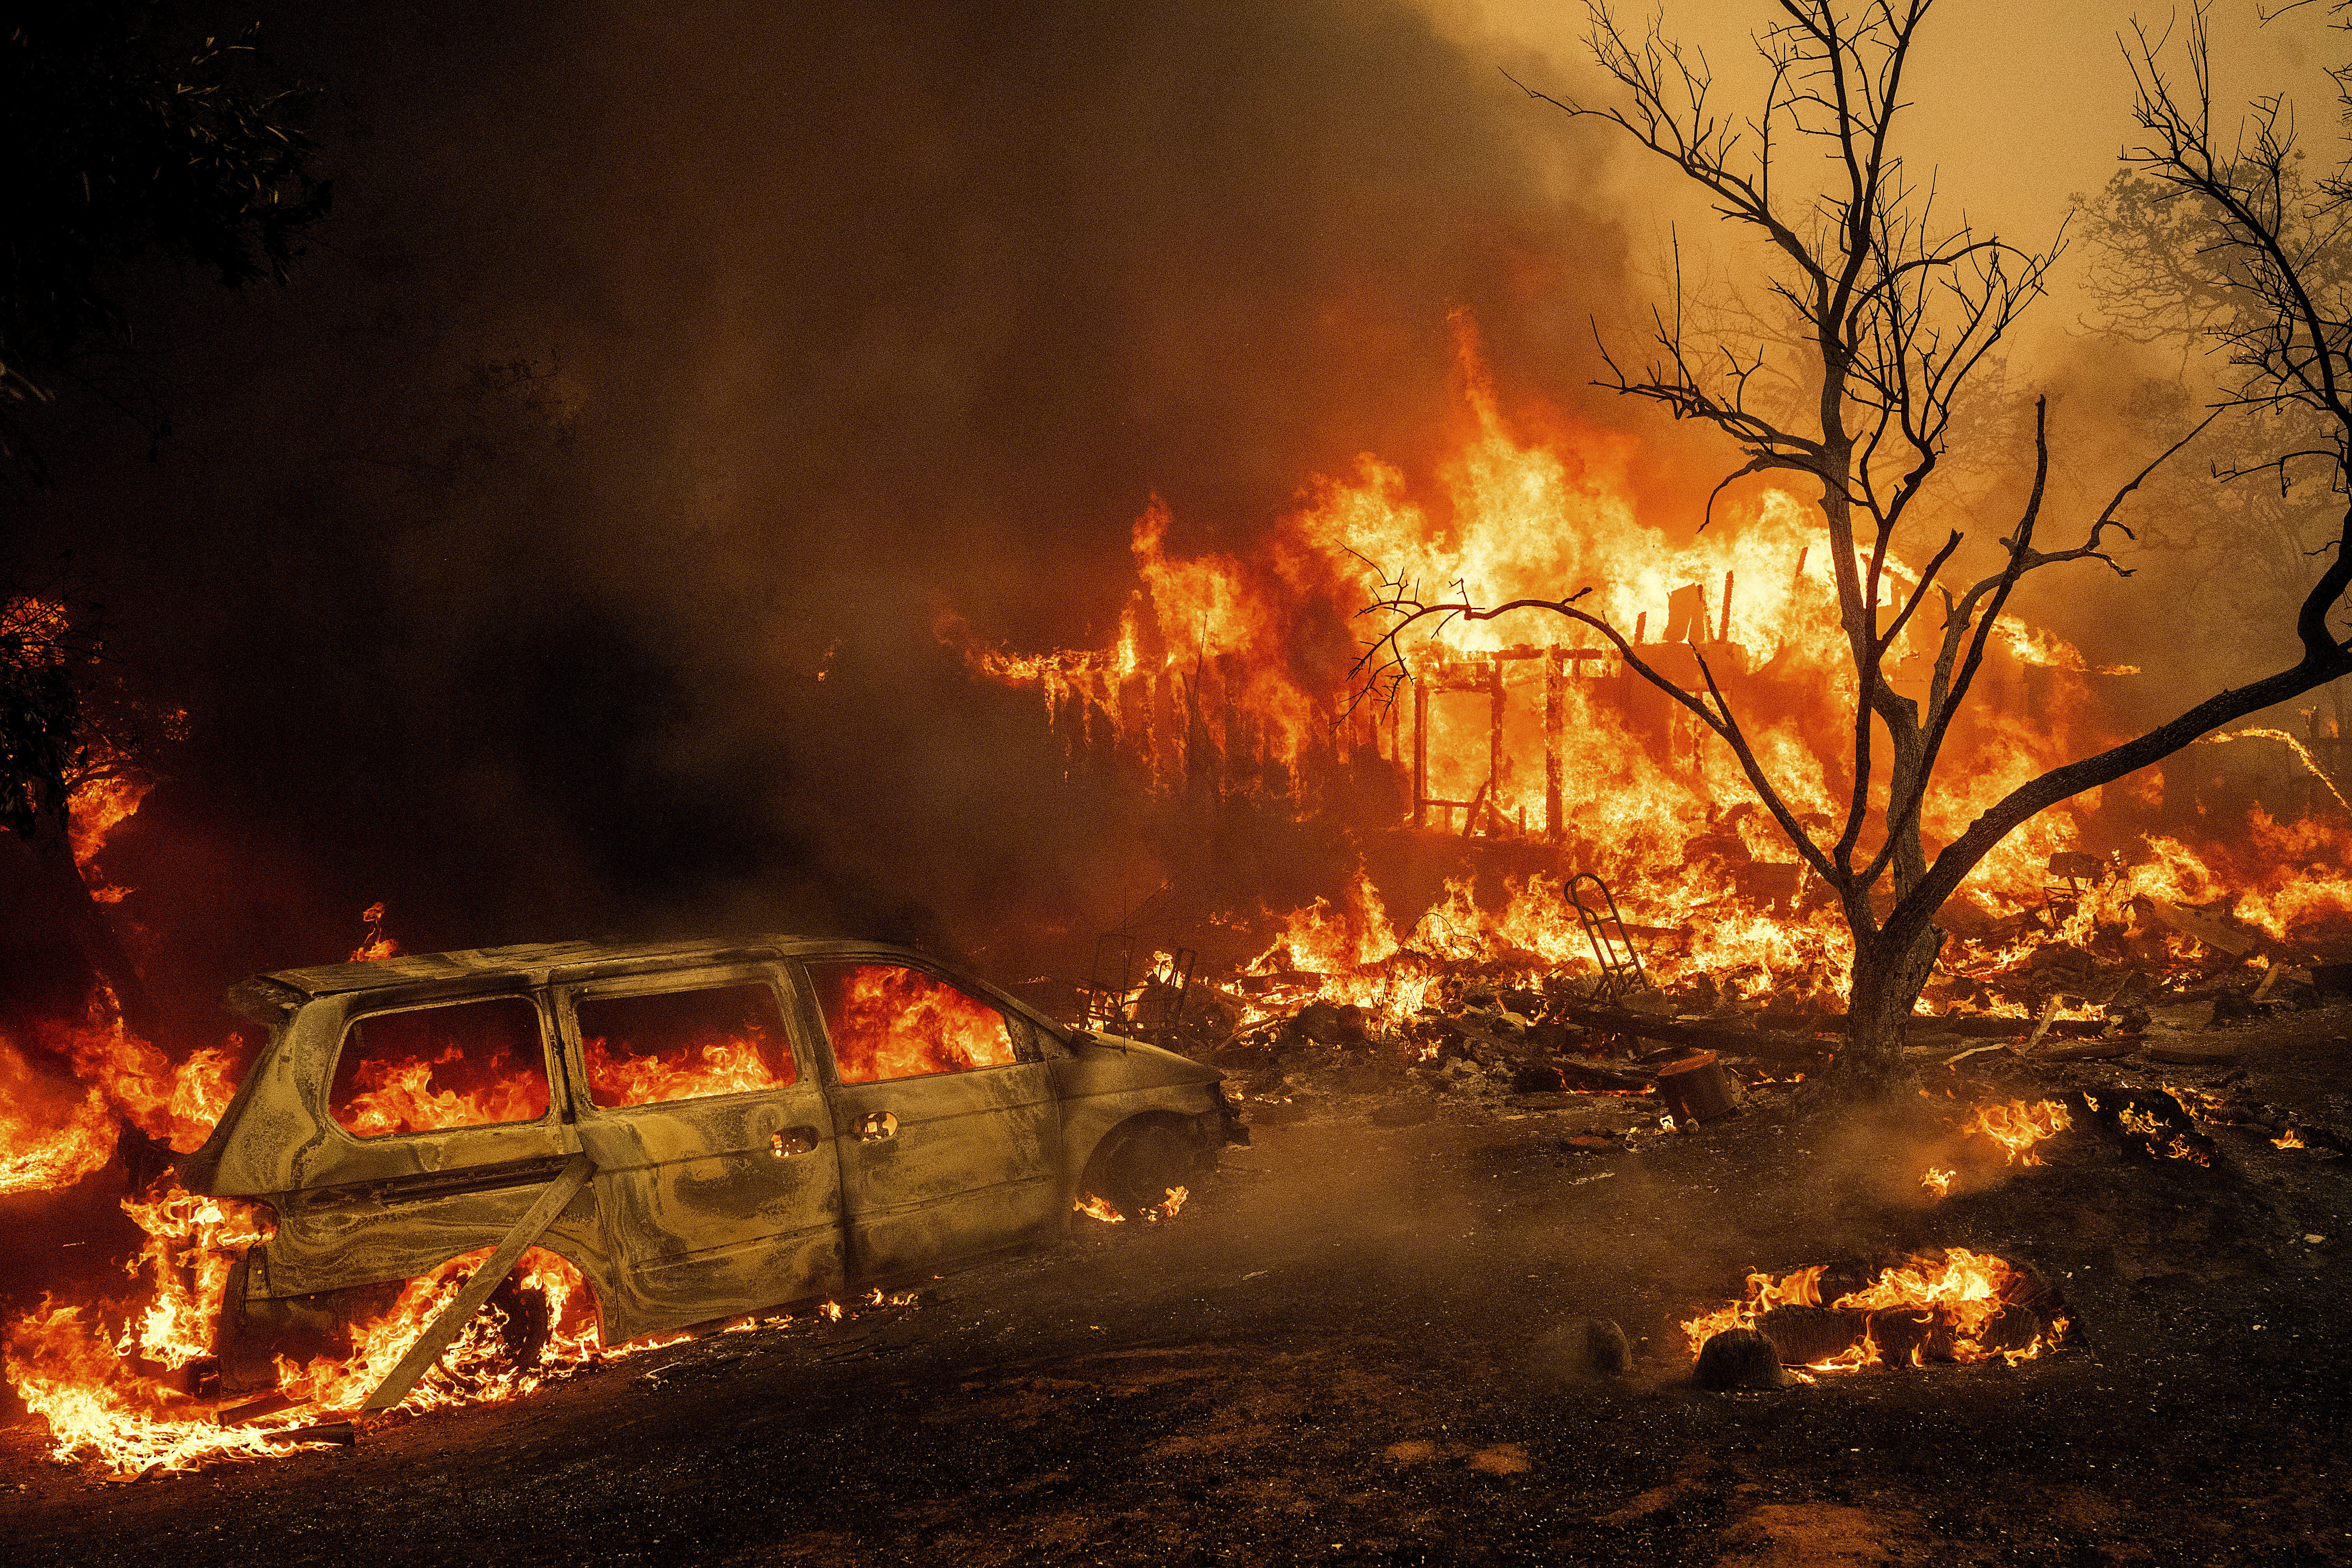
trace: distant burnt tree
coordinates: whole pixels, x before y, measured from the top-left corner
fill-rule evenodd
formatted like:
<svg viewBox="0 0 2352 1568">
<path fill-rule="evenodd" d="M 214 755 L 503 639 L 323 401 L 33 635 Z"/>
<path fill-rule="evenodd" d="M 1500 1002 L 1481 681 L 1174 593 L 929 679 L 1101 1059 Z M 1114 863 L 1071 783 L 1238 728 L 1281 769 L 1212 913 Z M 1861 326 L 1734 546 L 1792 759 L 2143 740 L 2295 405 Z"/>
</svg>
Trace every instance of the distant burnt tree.
<svg viewBox="0 0 2352 1568">
<path fill-rule="evenodd" d="M 1939 951 L 1936 912 L 2000 840 L 2042 809 L 2158 761 L 2216 728 L 2352 673 L 2352 647 L 2332 622 L 2352 581 L 2341 508 L 2294 616 L 2301 655 L 2291 666 L 2206 699 L 2155 730 L 2016 786 L 1931 856 L 1920 818 L 1947 737 L 1977 678 L 1997 619 L 2026 574 L 2064 562 L 2095 562 L 2121 573 L 2105 545 L 2126 500 L 2204 425 L 2189 429 L 2059 548 L 2040 542 L 2049 456 L 2044 404 L 2033 403 L 2031 489 L 1976 580 L 1944 581 L 1965 541 L 1954 528 L 1908 589 L 1889 574 L 1898 531 L 1919 525 L 1953 437 L 1955 405 L 2036 294 L 2055 252 L 2031 253 L 1934 218 L 1928 182 L 1906 171 L 1895 147 L 1911 51 L 1932 0 L 1779 0 L 1780 20 L 1758 37 L 1769 75 L 1760 111 L 1742 121 L 1715 105 L 1706 63 L 1654 30 L 1632 35 L 1604 4 L 1590 7 L 1592 53 L 1631 101 L 1614 107 L 1530 95 L 1609 125 L 1671 164 L 1771 257 L 1764 279 L 1785 323 L 1749 344 L 1686 335 L 1684 297 L 1655 313 L 1654 356 L 1637 371 L 1610 356 L 1607 386 L 1722 431 L 1747 459 L 1727 478 L 1789 473 L 1816 485 L 1853 679 L 1847 795 L 1840 818 L 1817 833 L 1776 784 L 1696 647 L 1704 690 L 1689 690 L 1646 663 L 1622 630 L 1580 605 L 1590 589 L 1487 605 L 1423 597 L 1412 584 L 1390 583 L 1372 609 L 1386 621 L 1358 667 L 1375 693 L 1405 678 L 1401 639 L 1411 630 L 1535 609 L 1570 618 L 1606 637 L 1628 665 L 1721 738 L 1789 840 L 1837 898 L 1854 941 L 1847 1047 L 1835 1064 L 1849 1083 L 1879 1089 L 1903 1081 L 1902 1033 Z M 2218 147 L 2210 123 L 2205 32 L 2200 14 L 2183 47 L 2193 89 L 2184 101 L 2165 44 L 2139 33 L 2132 51 L 2144 144 L 2129 156 L 2193 241 L 2200 292 L 2183 300 L 2221 340 L 2238 375 L 2216 409 L 2298 410 L 2323 437 L 2272 461 L 2324 469 L 2339 494 L 2352 472 L 2352 301 L 2325 256 L 2352 212 L 2352 163 L 2343 163 L 2297 201 L 2288 177 L 2297 153 L 2282 100 L 2258 102 L 2246 136 Z M 1890 683 L 1889 654 L 1921 611 L 1942 615 L 1922 700 Z M 1786 167 L 1791 149 L 1821 156 L 1819 181 Z"/>
</svg>

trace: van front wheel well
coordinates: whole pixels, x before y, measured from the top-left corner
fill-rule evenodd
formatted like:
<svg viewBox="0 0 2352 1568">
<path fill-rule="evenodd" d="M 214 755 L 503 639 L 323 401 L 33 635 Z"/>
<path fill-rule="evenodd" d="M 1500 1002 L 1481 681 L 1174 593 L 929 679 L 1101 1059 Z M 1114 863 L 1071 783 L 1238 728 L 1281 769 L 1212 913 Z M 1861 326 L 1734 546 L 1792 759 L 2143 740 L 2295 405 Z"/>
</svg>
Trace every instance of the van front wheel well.
<svg viewBox="0 0 2352 1568">
<path fill-rule="evenodd" d="M 1090 1158 L 1080 1184 L 1080 1197 L 1099 1196 L 1130 1219 L 1144 1208 L 1165 1203 L 1171 1189 L 1194 1185 L 1214 1167 L 1215 1149 L 1197 1133 L 1191 1119 L 1162 1113 L 1146 1113 L 1121 1123 L 1104 1137 Z"/>
</svg>

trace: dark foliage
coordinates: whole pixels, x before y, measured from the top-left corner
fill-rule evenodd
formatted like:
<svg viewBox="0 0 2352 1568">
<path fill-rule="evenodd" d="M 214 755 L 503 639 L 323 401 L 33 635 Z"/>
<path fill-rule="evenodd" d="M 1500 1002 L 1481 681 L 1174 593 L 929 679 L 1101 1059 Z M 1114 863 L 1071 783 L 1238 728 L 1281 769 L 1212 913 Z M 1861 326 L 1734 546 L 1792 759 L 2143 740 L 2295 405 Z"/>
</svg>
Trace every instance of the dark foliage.
<svg viewBox="0 0 2352 1568">
<path fill-rule="evenodd" d="M 119 0 L 19 0 L 0 20 L 0 206 L 9 216 L 0 234 L 0 456 L 31 466 L 16 418 L 25 403 L 47 399 L 82 353 L 128 342 L 124 264 L 157 258 L 199 268 L 228 288 L 283 278 L 301 232 L 327 211 L 331 189 L 312 169 L 312 145 L 289 121 L 295 94 L 262 81 L 251 29 L 236 39 L 184 34 L 164 8 Z"/>
</svg>

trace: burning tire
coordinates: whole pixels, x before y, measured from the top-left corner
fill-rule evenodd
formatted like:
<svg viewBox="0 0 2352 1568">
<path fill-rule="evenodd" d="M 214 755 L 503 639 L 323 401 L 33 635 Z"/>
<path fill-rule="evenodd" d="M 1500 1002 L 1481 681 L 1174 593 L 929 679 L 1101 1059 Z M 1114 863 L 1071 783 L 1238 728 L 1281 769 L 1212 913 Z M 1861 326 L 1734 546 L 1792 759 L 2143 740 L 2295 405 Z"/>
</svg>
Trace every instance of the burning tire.
<svg viewBox="0 0 2352 1568">
<path fill-rule="evenodd" d="M 1131 1217 L 1166 1202 L 1171 1189 L 1191 1187 L 1213 1168 L 1214 1154 L 1178 1125 L 1166 1121 L 1142 1120 L 1126 1123 L 1107 1136 L 1091 1159 L 1080 1184 L 1082 1192 L 1104 1198 L 1123 1215 Z"/>
<path fill-rule="evenodd" d="M 524 1283 L 518 1274 L 509 1274 L 485 1302 L 485 1313 L 495 1308 L 490 1361 L 501 1370 L 535 1370 L 554 1338 L 552 1306 L 544 1289 Z"/>
</svg>

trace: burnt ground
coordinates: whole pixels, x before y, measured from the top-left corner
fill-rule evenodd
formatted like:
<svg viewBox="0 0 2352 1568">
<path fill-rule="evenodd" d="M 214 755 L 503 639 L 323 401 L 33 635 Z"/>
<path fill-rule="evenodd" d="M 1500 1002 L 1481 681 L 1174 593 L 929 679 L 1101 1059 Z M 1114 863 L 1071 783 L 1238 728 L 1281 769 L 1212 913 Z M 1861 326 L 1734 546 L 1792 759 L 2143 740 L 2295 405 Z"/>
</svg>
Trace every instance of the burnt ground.
<svg viewBox="0 0 2352 1568">
<path fill-rule="evenodd" d="M 683 1344 L 591 1370 L 525 1401 L 368 1431 L 356 1447 L 121 1484 L 46 1462 L 27 1425 L 0 1432 L 0 1516 L 8 1563 L 628 1563 L 1628 1562 L 1702 1564 L 2352 1563 L 2352 1477 L 2341 1461 L 2352 1390 L 2344 1304 L 2352 1277 L 2352 1173 L 2331 1153 L 2273 1149 L 2265 1131 L 2212 1128 L 2213 1164 L 2157 1162 L 2083 1123 L 2021 1172 L 1948 1134 L 1958 1106 L 1941 1095 L 1871 1121 L 1800 1110 L 1768 1089 L 1748 1114 L 1699 1131 L 1587 1152 L 1569 1138 L 1644 1120 L 1643 1101 L 1596 1099 L 1535 1114 L 1451 1095 L 1420 1125 L 1379 1127 L 1369 1113 L 1396 1097 L 1339 1095 L 1289 1107 L 1168 1226 L 1087 1226 L 1059 1252 L 999 1261 L 940 1280 L 923 1305 Z M 1736 1295 L 1743 1272 L 1927 1246 L 1981 1247 L 2038 1270 L 2075 1314 L 2075 1351 L 2043 1362 L 1856 1373 L 1770 1393 L 1696 1390 L 1675 1319 Z M 2242 1092 L 2346 1132 L 2352 1013 L 2338 1009 L 2219 1034 L 2244 1052 Z M 1634 1343 L 1629 1375 L 1581 1377 L 1559 1363 L 1551 1330 L 1582 1313 L 1616 1319 Z M 2003 1091 L 2219 1079 L 2221 1071 L 2122 1063 L 2009 1069 Z M 1952 1196 L 1932 1204 L 1917 1182 L 1929 1162 L 1960 1170 Z"/>
</svg>

